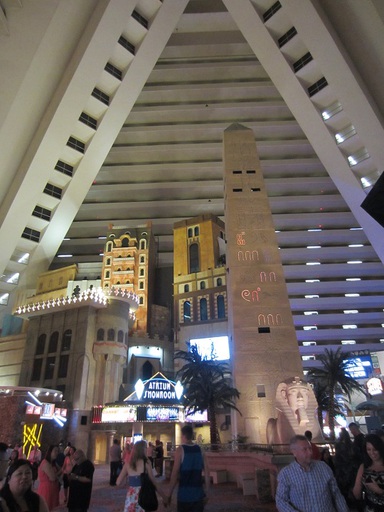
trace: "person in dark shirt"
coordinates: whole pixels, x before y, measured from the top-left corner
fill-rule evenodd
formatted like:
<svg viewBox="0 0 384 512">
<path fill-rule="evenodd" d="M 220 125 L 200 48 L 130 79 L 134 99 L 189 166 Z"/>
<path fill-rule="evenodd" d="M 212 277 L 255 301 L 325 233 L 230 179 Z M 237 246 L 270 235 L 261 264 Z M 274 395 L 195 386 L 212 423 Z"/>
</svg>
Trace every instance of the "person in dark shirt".
<svg viewBox="0 0 384 512">
<path fill-rule="evenodd" d="M 356 476 L 356 469 L 353 464 L 354 460 L 353 445 L 350 435 L 346 428 L 341 428 L 340 434 L 335 444 L 335 454 L 334 458 L 335 470 L 335 476 L 339 487 L 348 504 L 351 506 L 354 501 L 355 501 L 352 495 L 352 489 L 354 485 Z"/>
<path fill-rule="evenodd" d="M 155 459 L 154 463 L 156 472 L 157 472 L 156 476 L 160 478 L 163 474 L 164 450 L 163 445 L 163 444 L 160 440 L 156 440 L 156 446 L 155 450 L 156 454 L 155 455 Z"/>
<path fill-rule="evenodd" d="M 113 443 L 109 450 L 110 468 L 110 482 L 109 482 L 111 486 L 115 486 L 119 471 L 122 467 L 121 462 L 121 448 L 120 443 L 118 439 L 114 439 Z"/>
<path fill-rule="evenodd" d="M 312 450 L 312 460 L 321 460 L 321 453 L 319 448 L 316 444 L 312 442 L 312 432 L 308 430 L 303 433 L 310 443 Z"/>
<path fill-rule="evenodd" d="M 355 422 L 349 423 L 349 429 L 353 437 L 352 450 L 352 460 L 353 476 L 355 480 L 360 466 L 364 461 L 365 445 L 365 436 L 360 430 L 359 426 Z M 357 500 L 352 503 L 353 508 L 357 509 L 358 512 L 362 512 L 364 509 L 364 500 Z"/>
<path fill-rule="evenodd" d="M 175 453 L 174 462 L 170 483 L 169 491 L 165 503 L 166 506 L 170 503 L 173 491 L 177 483 L 179 483 L 177 498 L 177 512 L 203 512 L 205 503 L 208 499 L 208 494 L 210 482 L 209 476 L 209 472 L 204 455 L 199 446 L 193 443 L 193 428 L 189 425 L 185 425 L 181 430 L 181 435 L 182 445 L 177 448 Z M 203 469 L 204 471 L 206 489 L 204 492 L 202 475 Z"/>
<path fill-rule="evenodd" d="M 62 442 L 60 442 L 58 446 L 59 451 L 55 461 L 56 465 L 61 468 L 63 464 L 65 457 L 64 450 L 64 446 Z"/>
<path fill-rule="evenodd" d="M 365 436 L 360 430 L 359 426 L 353 422 L 349 424 L 349 429 L 353 437 L 353 450 L 354 460 L 355 466 L 359 467 L 362 462 L 363 464 L 364 454 Z"/>
<path fill-rule="evenodd" d="M 73 460 L 75 464 L 69 476 L 69 494 L 67 506 L 69 512 L 85 512 L 88 510 L 91 498 L 94 469 L 94 465 L 85 456 L 84 452 L 81 450 L 76 450 L 73 456 Z"/>
</svg>

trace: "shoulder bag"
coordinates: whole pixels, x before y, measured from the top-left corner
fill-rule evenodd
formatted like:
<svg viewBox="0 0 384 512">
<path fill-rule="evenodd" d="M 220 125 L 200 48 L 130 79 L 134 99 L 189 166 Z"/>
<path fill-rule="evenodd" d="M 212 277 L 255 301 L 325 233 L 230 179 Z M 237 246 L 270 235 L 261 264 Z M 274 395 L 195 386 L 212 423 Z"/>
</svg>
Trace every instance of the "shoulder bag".
<svg viewBox="0 0 384 512">
<path fill-rule="evenodd" d="M 144 471 L 141 475 L 141 487 L 139 492 L 138 501 L 139 506 L 147 512 L 155 512 L 158 508 L 158 502 L 155 485 L 152 483 L 146 470 L 146 460 L 144 463 Z"/>
</svg>

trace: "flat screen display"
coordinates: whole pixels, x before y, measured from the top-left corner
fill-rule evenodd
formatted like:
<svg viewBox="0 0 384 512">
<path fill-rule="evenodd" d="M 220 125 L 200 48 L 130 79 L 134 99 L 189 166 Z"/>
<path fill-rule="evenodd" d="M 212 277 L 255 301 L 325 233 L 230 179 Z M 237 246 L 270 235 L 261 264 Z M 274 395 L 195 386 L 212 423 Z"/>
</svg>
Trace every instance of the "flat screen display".
<svg viewBox="0 0 384 512">
<path fill-rule="evenodd" d="M 189 413 L 187 409 L 185 411 L 185 422 L 207 422 L 208 420 L 208 416 L 207 411 L 202 411 L 204 412 L 198 411 L 191 413 Z"/>
<path fill-rule="evenodd" d="M 156 407 L 152 406 L 147 408 L 146 418 L 148 422 L 149 421 L 165 422 L 174 421 L 180 421 L 179 415 L 180 417 L 179 408 L 177 407 Z"/>
<path fill-rule="evenodd" d="M 344 361 L 346 364 L 346 371 L 352 378 L 357 379 L 366 379 L 372 376 L 373 370 L 372 360 L 370 355 L 360 355 L 345 359 Z"/>
<path fill-rule="evenodd" d="M 41 418 L 50 419 L 54 416 L 55 406 L 54 404 L 50 403 L 43 403 L 42 406 L 42 411 L 40 416 Z"/>
<path fill-rule="evenodd" d="M 103 408 L 101 419 L 101 423 L 122 423 L 133 422 L 137 421 L 136 407 L 115 407 L 107 406 Z"/>
<path fill-rule="evenodd" d="M 220 361 L 225 360 L 229 360 L 230 356 L 228 336 L 215 336 L 217 337 L 204 338 L 190 339 L 190 346 L 196 346 L 198 351 L 202 358 L 206 358 L 207 360 L 214 359 Z"/>
</svg>

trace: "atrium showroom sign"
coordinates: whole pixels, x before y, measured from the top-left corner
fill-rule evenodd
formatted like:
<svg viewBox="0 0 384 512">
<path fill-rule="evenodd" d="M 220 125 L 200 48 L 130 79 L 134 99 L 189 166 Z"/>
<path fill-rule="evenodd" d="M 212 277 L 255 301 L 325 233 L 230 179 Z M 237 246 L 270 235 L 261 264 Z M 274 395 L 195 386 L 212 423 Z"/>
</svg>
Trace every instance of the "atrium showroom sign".
<svg viewBox="0 0 384 512">
<path fill-rule="evenodd" d="M 183 392 L 183 387 L 180 381 L 176 382 L 169 380 L 159 372 L 149 379 L 144 381 L 140 379 L 136 382 L 134 392 L 124 399 L 123 403 L 108 404 L 103 407 L 95 407 L 93 411 L 93 423 L 119 423 L 142 422 L 160 421 L 165 422 L 173 422 L 196 421 L 195 415 L 191 415 L 187 414 L 182 403 L 184 397 Z M 206 421 L 206 414 L 200 415 L 205 419 L 199 421 Z"/>
<path fill-rule="evenodd" d="M 156 377 L 157 373 L 154 377 L 143 382 L 140 378 L 136 383 L 135 388 L 135 392 L 138 400 L 151 403 L 158 402 L 164 403 L 165 402 L 170 402 L 174 403 L 179 402 L 183 394 L 183 387 L 179 381 L 175 383 L 163 377 Z"/>
</svg>

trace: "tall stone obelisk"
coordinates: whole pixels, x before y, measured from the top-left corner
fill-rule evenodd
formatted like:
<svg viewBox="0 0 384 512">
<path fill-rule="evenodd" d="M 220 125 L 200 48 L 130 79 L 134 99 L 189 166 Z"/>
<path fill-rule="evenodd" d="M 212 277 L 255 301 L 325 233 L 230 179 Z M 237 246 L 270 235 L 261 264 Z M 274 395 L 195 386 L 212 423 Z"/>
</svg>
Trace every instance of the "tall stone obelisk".
<svg viewBox="0 0 384 512">
<path fill-rule="evenodd" d="M 278 386 L 283 380 L 303 376 L 302 366 L 273 220 L 259 160 L 253 131 L 239 124 L 234 124 L 224 131 L 224 179 L 225 217 L 227 244 L 226 264 L 227 268 L 228 313 L 229 333 L 231 343 L 234 383 L 241 395 L 237 405 L 243 416 L 233 415 L 232 432 L 248 436 L 248 442 L 266 443 L 266 428 L 269 418 L 276 416 L 275 401 Z"/>
</svg>

